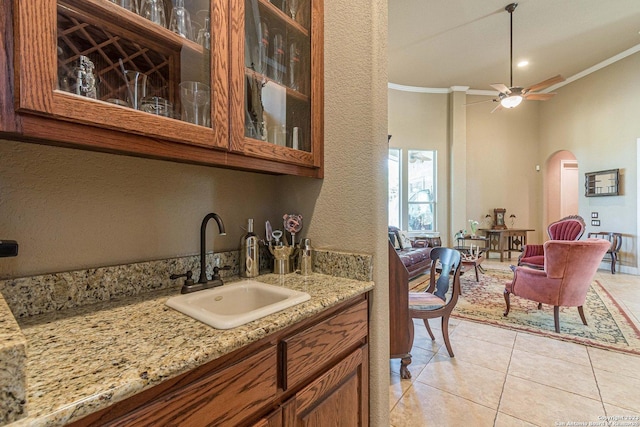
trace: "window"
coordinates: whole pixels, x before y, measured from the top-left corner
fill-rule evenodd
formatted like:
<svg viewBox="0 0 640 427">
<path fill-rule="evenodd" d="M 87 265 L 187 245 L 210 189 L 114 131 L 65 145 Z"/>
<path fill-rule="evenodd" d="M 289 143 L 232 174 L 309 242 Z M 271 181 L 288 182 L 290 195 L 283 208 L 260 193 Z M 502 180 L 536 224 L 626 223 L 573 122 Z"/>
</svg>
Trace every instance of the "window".
<svg viewBox="0 0 640 427">
<path fill-rule="evenodd" d="M 389 225 L 396 226 L 413 234 L 418 234 L 422 232 L 436 231 L 436 150 L 403 150 L 392 148 L 389 151 L 388 166 L 389 180 Z"/>
</svg>

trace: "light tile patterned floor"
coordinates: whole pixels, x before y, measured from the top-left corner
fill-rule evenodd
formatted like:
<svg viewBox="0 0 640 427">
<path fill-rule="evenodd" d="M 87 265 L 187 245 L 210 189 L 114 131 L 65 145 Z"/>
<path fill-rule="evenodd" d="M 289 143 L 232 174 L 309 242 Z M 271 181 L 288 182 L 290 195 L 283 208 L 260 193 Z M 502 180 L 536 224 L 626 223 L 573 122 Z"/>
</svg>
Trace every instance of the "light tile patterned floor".
<svg viewBox="0 0 640 427">
<path fill-rule="evenodd" d="M 416 321 L 411 380 L 401 380 L 399 374 L 399 360 L 390 361 L 390 420 L 393 427 L 458 426 L 484 427 L 543 426 L 596 425 L 607 417 L 620 417 L 618 425 L 640 426 L 640 356 L 599 349 L 452 318 L 450 322 L 450 336 L 455 357 L 449 357 L 441 335 L 439 320 L 430 322 L 436 341 L 431 341 L 421 321 Z M 634 322 L 640 327 L 640 277 L 601 270 L 595 276 L 616 299 Z M 489 260 L 487 266 L 504 267 L 505 263 Z"/>
</svg>

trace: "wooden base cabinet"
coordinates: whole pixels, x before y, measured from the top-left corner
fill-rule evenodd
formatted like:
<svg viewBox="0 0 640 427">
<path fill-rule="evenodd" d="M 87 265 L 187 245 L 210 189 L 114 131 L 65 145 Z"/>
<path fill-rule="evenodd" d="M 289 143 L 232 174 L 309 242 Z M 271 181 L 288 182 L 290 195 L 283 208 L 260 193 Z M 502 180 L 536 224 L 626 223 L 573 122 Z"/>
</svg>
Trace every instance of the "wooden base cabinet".
<svg viewBox="0 0 640 427">
<path fill-rule="evenodd" d="M 71 426 L 163 426 L 167 425 L 282 427 L 367 426 L 369 410 L 368 399 L 368 294 L 354 298 L 315 316 L 229 354 L 77 421 Z"/>
</svg>

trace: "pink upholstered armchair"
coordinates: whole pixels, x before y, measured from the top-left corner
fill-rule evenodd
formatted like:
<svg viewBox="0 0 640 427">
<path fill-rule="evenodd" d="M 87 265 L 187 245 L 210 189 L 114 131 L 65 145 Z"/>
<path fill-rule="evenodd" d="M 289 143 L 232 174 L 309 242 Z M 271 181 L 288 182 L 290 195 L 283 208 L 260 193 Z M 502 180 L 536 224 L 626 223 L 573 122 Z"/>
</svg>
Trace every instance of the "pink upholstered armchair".
<svg viewBox="0 0 640 427">
<path fill-rule="evenodd" d="M 585 223 L 582 217 L 576 215 L 572 215 L 564 218 L 549 225 L 547 230 L 550 240 L 563 240 L 570 241 L 579 240 L 585 230 Z M 532 245 L 525 245 L 518 261 L 518 266 L 525 266 L 540 269 L 544 269 L 544 252 L 543 245 L 534 244 Z"/>
<path fill-rule="evenodd" d="M 504 292 L 506 308 L 503 316 L 507 316 L 510 310 L 510 294 L 534 301 L 539 302 L 538 309 L 544 304 L 554 305 L 554 317 L 555 331 L 560 333 L 559 320 L 559 306 L 577 307 L 583 324 L 587 325 L 583 310 L 583 305 L 591 282 L 603 257 L 611 245 L 608 241 L 601 239 L 589 239 L 582 241 L 561 241 L 551 240 L 544 243 L 544 270 L 540 270 L 522 267 L 515 267 L 513 281 L 506 285 Z"/>
</svg>

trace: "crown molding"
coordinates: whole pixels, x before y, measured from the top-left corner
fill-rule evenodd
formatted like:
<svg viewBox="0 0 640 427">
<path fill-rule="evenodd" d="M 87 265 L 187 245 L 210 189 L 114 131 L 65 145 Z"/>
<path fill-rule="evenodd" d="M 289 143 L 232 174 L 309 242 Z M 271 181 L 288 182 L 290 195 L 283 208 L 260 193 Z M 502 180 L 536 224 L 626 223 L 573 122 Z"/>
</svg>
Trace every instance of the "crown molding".
<svg viewBox="0 0 640 427">
<path fill-rule="evenodd" d="M 640 51 L 640 43 L 618 54 L 595 65 L 566 79 L 566 80 L 543 90 L 539 93 L 549 93 L 570 83 L 587 76 L 605 67 L 621 60 Z M 467 86 L 453 86 L 450 88 L 433 88 L 414 86 L 407 86 L 389 82 L 387 88 L 402 91 L 420 93 L 445 94 L 454 91 L 464 91 L 469 95 L 497 96 L 500 92 L 496 91 L 471 89 Z"/>
</svg>

